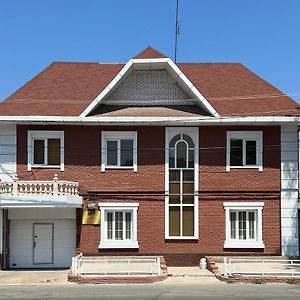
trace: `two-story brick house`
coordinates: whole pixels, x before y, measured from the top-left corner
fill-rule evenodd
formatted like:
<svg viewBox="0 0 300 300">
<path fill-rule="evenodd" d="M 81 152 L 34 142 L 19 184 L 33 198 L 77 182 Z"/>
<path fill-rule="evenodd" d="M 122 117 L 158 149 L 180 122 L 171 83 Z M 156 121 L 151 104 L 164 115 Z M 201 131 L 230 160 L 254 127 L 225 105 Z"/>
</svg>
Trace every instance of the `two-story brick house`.
<svg viewBox="0 0 300 300">
<path fill-rule="evenodd" d="M 53 63 L 0 104 L 0 148 L 1 154 L 0 213 L 2 265 L 10 268 L 59 267 L 68 266 L 76 251 L 91 255 L 164 254 L 168 264 L 197 264 L 201 256 L 209 254 L 299 255 L 298 205 L 298 127 L 300 112 L 298 104 L 239 63 L 176 63 L 154 49 L 148 48 L 126 63 Z M 93 222 L 85 222 L 92 216 Z"/>
</svg>

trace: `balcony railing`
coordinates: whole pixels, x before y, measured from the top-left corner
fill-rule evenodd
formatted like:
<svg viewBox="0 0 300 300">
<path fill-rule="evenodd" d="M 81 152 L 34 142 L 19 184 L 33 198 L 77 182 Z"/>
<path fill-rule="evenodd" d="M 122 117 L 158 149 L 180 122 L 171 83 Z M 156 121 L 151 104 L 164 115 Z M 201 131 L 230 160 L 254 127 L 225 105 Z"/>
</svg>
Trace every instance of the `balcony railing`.
<svg viewBox="0 0 300 300">
<path fill-rule="evenodd" d="M 39 181 L 41 180 L 33 181 L 20 181 L 17 176 L 13 178 L 13 182 L 0 182 L 0 195 L 20 196 L 31 195 L 36 195 L 34 196 L 43 195 L 48 195 L 59 196 L 70 195 L 75 196 L 79 195 L 79 183 L 77 182 L 63 181 L 58 179 L 57 174 L 55 174 L 52 181 Z"/>
</svg>

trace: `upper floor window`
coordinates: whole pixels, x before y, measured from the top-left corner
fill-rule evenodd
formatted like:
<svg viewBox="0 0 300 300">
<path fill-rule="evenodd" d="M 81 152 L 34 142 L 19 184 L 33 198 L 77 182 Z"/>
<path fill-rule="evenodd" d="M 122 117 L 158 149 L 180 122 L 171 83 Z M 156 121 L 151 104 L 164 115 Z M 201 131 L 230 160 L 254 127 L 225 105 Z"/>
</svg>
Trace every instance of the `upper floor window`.
<svg viewBox="0 0 300 300">
<path fill-rule="evenodd" d="M 197 194 L 198 190 L 198 147 L 197 130 L 193 128 L 180 130 L 179 128 L 167 128 L 168 136 L 167 140 L 170 140 L 167 145 L 168 149 L 168 169 L 166 169 L 167 178 L 166 187 L 168 194 L 166 201 L 166 238 L 171 239 L 186 239 L 197 238 L 198 234 L 198 198 Z"/>
<path fill-rule="evenodd" d="M 64 169 L 64 131 L 28 131 L 28 168 L 29 172 L 32 168 L 60 168 L 62 172 Z"/>
<path fill-rule="evenodd" d="M 226 170 L 230 172 L 230 168 L 257 168 L 262 172 L 262 131 L 227 131 L 227 161 Z"/>
<path fill-rule="evenodd" d="M 134 169 L 134 171 L 137 171 L 137 132 L 119 131 L 102 131 L 101 146 L 102 144 L 101 155 L 101 171 L 105 171 L 105 169 L 112 168 L 117 168 Z"/>
</svg>

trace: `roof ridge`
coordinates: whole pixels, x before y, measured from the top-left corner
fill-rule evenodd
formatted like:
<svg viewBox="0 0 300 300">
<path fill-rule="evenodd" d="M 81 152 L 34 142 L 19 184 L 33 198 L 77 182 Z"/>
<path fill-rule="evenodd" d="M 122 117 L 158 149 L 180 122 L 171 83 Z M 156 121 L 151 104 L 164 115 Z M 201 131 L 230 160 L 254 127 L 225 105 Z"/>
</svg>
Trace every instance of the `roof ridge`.
<svg viewBox="0 0 300 300">
<path fill-rule="evenodd" d="M 147 47 L 139 53 L 132 58 L 134 59 L 153 58 L 167 58 L 167 56 L 155 49 L 150 46 Z"/>
</svg>

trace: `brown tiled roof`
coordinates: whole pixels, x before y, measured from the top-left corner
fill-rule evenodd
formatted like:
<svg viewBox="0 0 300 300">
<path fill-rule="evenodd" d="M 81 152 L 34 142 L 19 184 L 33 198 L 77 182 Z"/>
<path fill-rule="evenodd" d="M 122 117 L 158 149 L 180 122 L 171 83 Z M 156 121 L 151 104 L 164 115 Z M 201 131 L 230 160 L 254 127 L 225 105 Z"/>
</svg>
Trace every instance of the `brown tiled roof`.
<svg viewBox="0 0 300 300">
<path fill-rule="evenodd" d="M 91 102 L 110 82 L 122 68 L 123 64 L 75 63 L 54 62 L 53 63 L 0 104 L 0 115 L 13 116 L 41 115 L 50 116 L 78 116 Z M 294 101 L 268 83 L 240 64 L 234 63 L 178 63 L 177 65 L 204 96 L 221 116 L 264 116 L 287 116 L 300 115 L 299 105 Z M 163 110 L 167 117 L 170 110 Z M 143 116 L 143 110 L 139 110 L 141 116 Z M 153 50 L 147 48 L 144 52 Z M 158 113 L 162 115 L 162 109 Z"/>
<path fill-rule="evenodd" d="M 281 116 L 289 116 L 300 115 L 300 106 L 293 100 L 285 95 L 280 91 L 241 64 L 237 63 L 179 63 L 177 65 L 182 71 L 197 88 L 221 116 L 260 116 L 264 115 Z"/>
<path fill-rule="evenodd" d="M 133 57 L 134 59 L 151 58 L 167 58 L 167 56 L 149 46 L 142 51 L 140 53 Z"/>
<path fill-rule="evenodd" d="M 53 63 L 0 104 L 0 115 L 14 115 L 18 116 L 27 115 L 67 116 L 78 116 L 90 103 L 110 82 L 118 73 L 125 64 L 110 64 L 88 63 L 67 63 L 55 62 Z"/>
</svg>

